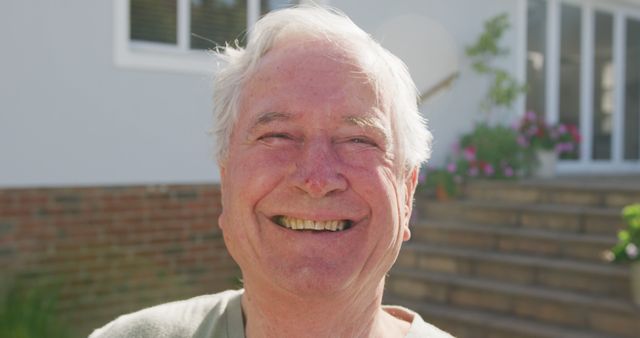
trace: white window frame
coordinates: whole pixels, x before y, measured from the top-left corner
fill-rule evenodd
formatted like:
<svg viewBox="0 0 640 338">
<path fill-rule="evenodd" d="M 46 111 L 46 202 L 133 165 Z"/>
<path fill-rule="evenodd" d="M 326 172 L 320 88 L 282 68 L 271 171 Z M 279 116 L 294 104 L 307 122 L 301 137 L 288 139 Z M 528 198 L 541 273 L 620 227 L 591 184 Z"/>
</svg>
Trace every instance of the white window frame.
<svg viewBox="0 0 640 338">
<path fill-rule="evenodd" d="M 216 63 L 210 51 L 190 49 L 190 0 L 177 0 L 177 44 L 168 44 L 139 41 L 131 41 L 130 36 L 130 16 L 129 9 L 130 0 L 114 0 L 113 27 L 114 62 L 117 67 L 155 71 L 204 74 L 212 74 L 216 68 Z M 260 0 L 247 0 L 247 32 L 260 17 Z M 329 1 L 316 1 L 316 2 L 325 4 Z"/>
<path fill-rule="evenodd" d="M 640 9 L 628 3 L 613 0 L 605 3 L 595 0 L 547 0 L 547 21 L 546 52 L 547 71 L 546 76 L 546 118 L 548 122 L 553 123 L 557 122 L 559 117 L 558 107 L 559 93 L 559 65 L 560 41 L 559 36 L 560 4 L 567 4 L 574 5 L 580 8 L 582 13 L 581 24 L 581 52 L 580 117 L 581 121 L 590 121 L 581 125 L 582 140 L 579 160 L 562 160 L 558 165 L 557 171 L 562 174 L 584 173 L 589 174 L 612 173 L 636 173 L 640 171 L 640 160 L 623 160 L 623 128 L 625 107 L 623 87 L 625 80 L 625 61 L 624 48 L 625 40 L 624 31 L 627 18 L 640 18 Z M 593 44 L 594 30 L 594 15 L 596 10 L 602 10 L 613 15 L 614 23 L 613 32 L 614 86 L 613 92 L 614 100 L 613 130 L 618 132 L 612 134 L 612 155 L 610 160 L 594 160 L 591 155 L 593 130 L 590 122 L 593 116 L 592 98 L 593 82 L 593 62 L 594 48 Z M 519 0 L 520 24 L 521 30 L 527 30 L 527 0 Z M 520 56 L 523 61 L 527 46 L 526 35 L 519 35 L 524 39 L 524 43 L 518 45 Z M 519 64 L 520 72 L 526 74 L 526 65 Z"/>
</svg>

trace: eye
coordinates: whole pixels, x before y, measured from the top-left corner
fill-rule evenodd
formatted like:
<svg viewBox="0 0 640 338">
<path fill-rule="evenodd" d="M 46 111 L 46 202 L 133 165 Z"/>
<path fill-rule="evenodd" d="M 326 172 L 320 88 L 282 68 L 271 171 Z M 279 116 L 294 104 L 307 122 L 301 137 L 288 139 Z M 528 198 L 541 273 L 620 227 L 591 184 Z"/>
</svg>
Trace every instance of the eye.
<svg viewBox="0 0 640 338">
<path fill-rule="evenodd" d="M 349 142 L 353 144 L 363 145 L 367 145 L 377 147 L 377 143 L 373 140 L 367 137 L 357 136 L 359 137 L 353 137 L 349 139 Z"/>
<path fill-rule="evenodd" d="M 276 132 L 269 132 L 271 133 L 266 133 L 258 137 L 257 141 L 267 145 L 275 145 L 289 142 L 295 140 L 295 137 L 290 134 L 286 133 Z"/>
<path fill-rule="evenodd" d="M 263 135 L 258 138 L 258 140 L 277 139 L 293 139 L 291 136 L 285 133 L 268 133 L 264 135 Z"/>
</svg>

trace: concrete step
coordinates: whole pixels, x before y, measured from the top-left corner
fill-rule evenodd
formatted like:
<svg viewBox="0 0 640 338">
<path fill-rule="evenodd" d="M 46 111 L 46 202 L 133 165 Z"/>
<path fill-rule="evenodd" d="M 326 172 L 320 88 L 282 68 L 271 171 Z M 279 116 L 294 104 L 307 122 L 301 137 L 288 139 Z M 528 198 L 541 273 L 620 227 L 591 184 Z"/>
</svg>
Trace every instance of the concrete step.
<svg viewBox="0 0 640 338">
<path fill-rule="evenodd" d="M 492 279 L 499 281 L 559 290 L 579 292 L 595 296 L 609 297 L 617 299 L 629 299 L 630 295 L 629 278 L 629 270 L 622 266 L 583 262 L 571 260 L 489 252 L 478 250 L 439 246 L 423 243 L 405 243 L 396 263 L 398 267 L 453 274 L 470 278 L 479 278 Z"/>
<path fill-rule="evenodd" d="M 412 309 L 419 313 L 425 320 L 449 332 L 458 338 L 622 338 L 622 336 L 590 332 L 582 328 L 550 324 L 537 321 L 489 311 L 482 311 L 442 304 L 420 301 L 390 295 L 385 297 L 385 303 L 402 305 Z"/>
<path fill-rule="evenodd" d="M 616 236 L 617 230 L 625 226 L 619 210 L 611 208 L 542 204 L 525 204 L 519 203 L 470 200 L 463 200 L 448 202 L 440 202 L 433 200 L 420 199 L 416 201 L 416 219 L 430 219 L 446 221 L 456 221 L 470 223 L 502 226 L 555 231 L 563 233 L 586 234 L 594 234 Z"/>
<path fill-rule="evenodd" d="M 449 247 L 459 247 L 511 254 L 520 254 L 598 262 L 603 262 L 602 253 L 613 246 L 617 241 L 615 236 L 565 233 L 540 229 L 519 228 L 458 222 L 431 220 L 424 220 L 412 226 L 412 243 L 429 243 Z"/>
<path fill-rule="evenodd" d="M 398 268 L 391 271 L 387 284 L 388 292 L 399 297 L 430 303 L 447 304 L 454 307 L 505 314 L 555 325 L 583 328 L 590 332 L 621 335 L 627 337 L 640 331 L 640 323 L 637 319 L 640 314 L 640 309 L 628 301 L 615 300 L 605 297 L 590 296 L 572 292 L 560 291 L 479 278 L 470 278 L 443 273 L 429 272 L 405 268 Z M 617 324 L 612 327 L 601 319 L 609 316 L 617 319 Z"/>
<path fill-rule="evenodd" d="M 553 180 L 530 180 L 512 181 L 478 180 L 469 181 L 465 188 L 465 195 L 468 199 L 528 203 L 573 205 L 621 208 L 626 205 L 640 202 L 640 177 L 621 177 L 615 178 L 581 177 L 575 178 L 564 177 Z"/>
<path fill-rule="evenodd" d="M 426 318 L 460 337 L 486 338 L 579 337 L 637 337 L 640 330 L 640 308 L 629 303 L 629 273 L 626 267 L 607 264 L 600 260 L 601 252 L 615 244 L 617 231 L 624 226 L 620 209 L 625 205 L 640 201 L 640 177 L 620 178 L 597 178 L 564 177 L 554 180 L 527 180 L 516 182 L 474 181 L 469 183 L 462 199 L 445 203 L 417 196 L 412 240 L 405 245 L 390 276 L 388 286 L 390 298 L 402 296 L 406 304 L 422 313 Z"/>
</svg>

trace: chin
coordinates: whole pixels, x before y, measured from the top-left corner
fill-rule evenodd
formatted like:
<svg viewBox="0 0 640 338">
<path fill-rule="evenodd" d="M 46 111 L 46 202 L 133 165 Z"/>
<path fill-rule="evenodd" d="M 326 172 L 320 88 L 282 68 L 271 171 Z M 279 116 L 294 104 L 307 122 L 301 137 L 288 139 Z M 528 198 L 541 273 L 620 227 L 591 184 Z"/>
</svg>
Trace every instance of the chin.
<svg viewBox="0 0 640 338">
<path fill-rule="evenodd" d="M 290 293 L 309 298 L 324 297 L 341 293 L 351 288 L 356 284 L 358 273 L 361 269 L 343 261 L 338 264 L 325 262 L 317 260 L 306 260 L 297 264 L 288 264 L 278 267 L 276 273 L 279 277 L 273 279 L 276 286 Z"/>
</svg>

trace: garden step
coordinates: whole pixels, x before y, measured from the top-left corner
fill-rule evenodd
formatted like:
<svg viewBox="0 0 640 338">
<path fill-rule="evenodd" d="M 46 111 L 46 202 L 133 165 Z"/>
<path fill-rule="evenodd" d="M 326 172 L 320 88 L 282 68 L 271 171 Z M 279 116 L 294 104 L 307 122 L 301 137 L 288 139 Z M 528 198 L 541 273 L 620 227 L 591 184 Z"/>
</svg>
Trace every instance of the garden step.
<svg viewBox="0 0 640 338">
<path fill-rule="evenodd" d="M 397 266 L 405 268 L 417 269 L 436 272 L 457 274 L 461 276 L 494 279 L 498 281 L 516 283 L 560 290 L 572 291 L 595 295 L 624 299 L 629 299 L 629 270 L 623 266 L 601 264 L 554 258 L 534 257 L 512 254 L 499 253 L 459 248 L 438 246 L 424 243 L 406 243 L 398 257 Z"/>
<path fill-rule="evenodd" d="M 626 335 L 640 330 L 640 324 L 637 320 L 640 309 L 628 301 L 615 300 L 605 297 L 596 297 L 577 293 L 540 288 L 485 279 L 464 277 L 443 273 L 421 271 L 413 269 L 398 268 L 392 270 L 387 285 L 388 292 L 396 296 L 432 303 L 443 303 L 458 307 L 514 315 L 524 318 L 560 325 L 579 327 L 595 332 L 612 333 Z M 603 325 L 601 318 L 612 315 L 619 320 L 618 328 L 612 329 Z"/>
<path fill-rule="evenodd" d="M 530 229 L 539 229 L 578 234 L 599 234 L 616 236 L 617 230 L 625 226 L 621 216 L 620 210 L 610 208 L 544 204 L 525 204 L 501 201 L 497 202 L 493 201 L 463 200 L 448 202 L 440 202 L 433 200 L 419 199 L 416 203 L 416 210 L 417 219 L 425 218 L 449 221 L 457 221 L 482 224 L 493 224 Z"/>
<path fill-rule="evenodd" d="M 385 297 L 385 303 L 402 305 L 412 309 L 419 313 L 426 320 L 449 332 L 458 338 L 622 338 L 623 336 L 590 332 L 581 328 L 550 324 L 538 321 L 490 311 L 482 311 L 448 305 L 425 302 L 390 295 Z"/>
<path fill-rule="evenodd" d="M 602 253 L 613 246 L 618 241 L 612 236 L 566 233 L 537 229 L 517 228 L 502 226 L 431 220 L 426 220 L 412 225 L 412 243 L 418 243 L 422 242 L 451 247 L 461 247 L 499 252 L 521 254 L 582 260 L 596 262 L 603 262 Z"/>
<path fill-rule="evenodd" d="M 562 177 L 557 179 L 547 180 L 538 180 L 532 179 L 517 181 L 475 180 L 469 181 L 465 187 L 465 196 L 469 199 L 529 203 L 573 205 L 608 207 L 620 209 L 626 205 L 640 202 L 640 177 L 601 178 L 595 177 L 580 177 L 576 178 Z"/>
</svg>

